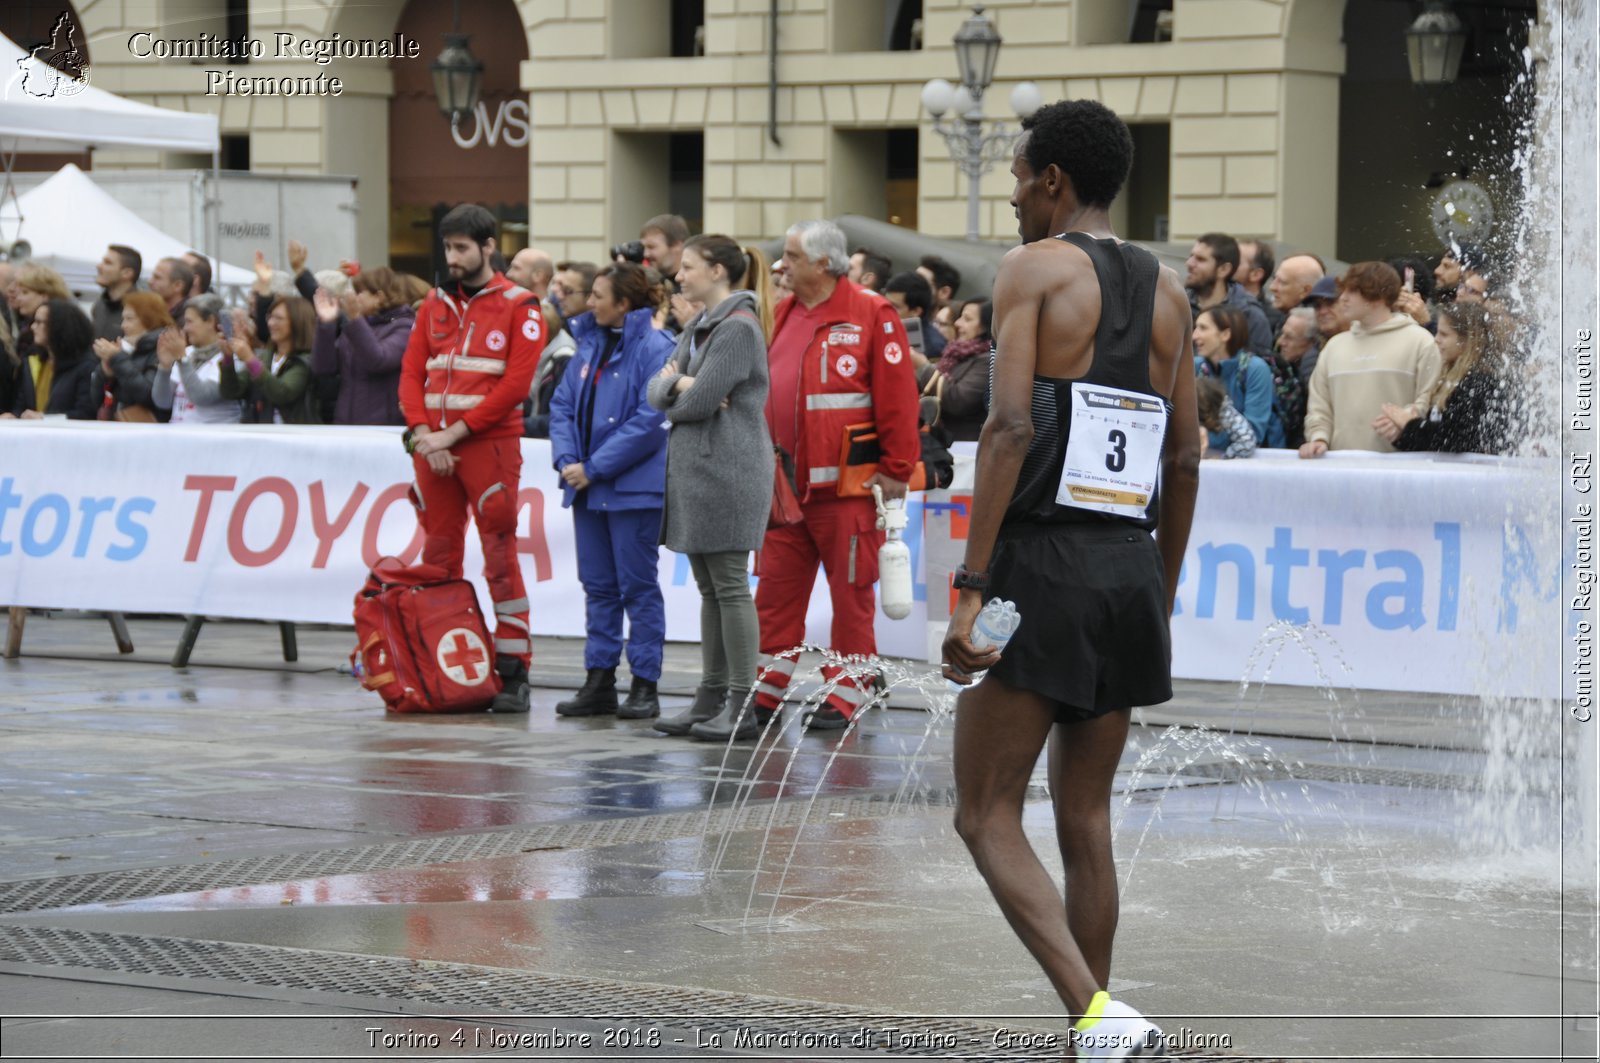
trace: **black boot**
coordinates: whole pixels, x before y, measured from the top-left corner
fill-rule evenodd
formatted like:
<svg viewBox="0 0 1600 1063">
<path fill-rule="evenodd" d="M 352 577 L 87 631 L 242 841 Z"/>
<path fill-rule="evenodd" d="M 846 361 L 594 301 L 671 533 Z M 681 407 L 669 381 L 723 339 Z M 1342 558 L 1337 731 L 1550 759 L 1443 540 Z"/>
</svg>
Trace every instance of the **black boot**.
<svg viewBox="0 0 1600 1063">
<path fill-rule="evenodd" d="M 689 730 L 690 736 L 698 740 L 721 742 L 732 740 L 741 741 L 755 738 L 762 732 L 762 726 L 756 718 L 754 705 L 746 706 L 749 690 L 730 689 L 719 714 L 711 719 L 693 724 Z"/>
<path fill-rule="evenodd" d="M 658 698 L 657 682 L 635 676 L 632 680 L 629 694 L 625 703 L 616 710 L 619 719 L 646 719 L 658 717 L 660 713 L 660 706 Z"/>
<path fill-rule="evenodd" d="M 490 712 L 514 714 L 528 713 L 529 709 L 529 686 L 527 665 L 519 658 L 506 655 L 497 655 L 495 662 L 496 671 L 501 676 L 503 684 L 502 691 L 496 695 L 490 706 Z"/>
<path fill-rule="evenodd" d="M 683 712 L 674 716 L 657 720 L 653 727 L 656 731 L 675 736 L 687 736 L 692 725 L 713 718 L 721 707 L 727 693 L 726 688 L 718 688 L 701 686 L 696 689 L 693 703 Z"/>
<path fill-rule="evenodd" d="M 573 717 L 614 714 L 618 711 L 615 666 L 608 668 L 591 668 L 583 685 L 572 699 L 560 702 L 556 706 L 557 715 Z"/>
</svg>

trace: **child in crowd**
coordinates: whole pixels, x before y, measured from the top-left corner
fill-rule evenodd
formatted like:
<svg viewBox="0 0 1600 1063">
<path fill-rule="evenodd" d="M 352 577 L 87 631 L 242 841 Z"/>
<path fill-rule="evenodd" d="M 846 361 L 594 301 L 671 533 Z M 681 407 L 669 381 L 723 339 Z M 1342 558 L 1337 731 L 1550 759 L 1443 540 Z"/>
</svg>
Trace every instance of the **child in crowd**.
<svg viewBox="0 0 1600 1063">
<path fill-rule="evenodd" d="M 1214 448 L 1207 449 L 1204 456 L 1210 458 L 1220 457 L 1227 459 L 1252 457 L 1256 451 L 1257 443 L 1253 429 L 1232 403 L 1221 383 L 1214 378 L 1200 377 L 1195 381 L 1203 448 L 1208 445 L 1208 432 L 1223 435 L 1229 439 L 1226 448 L 1220 452 Z"/>
</svg>

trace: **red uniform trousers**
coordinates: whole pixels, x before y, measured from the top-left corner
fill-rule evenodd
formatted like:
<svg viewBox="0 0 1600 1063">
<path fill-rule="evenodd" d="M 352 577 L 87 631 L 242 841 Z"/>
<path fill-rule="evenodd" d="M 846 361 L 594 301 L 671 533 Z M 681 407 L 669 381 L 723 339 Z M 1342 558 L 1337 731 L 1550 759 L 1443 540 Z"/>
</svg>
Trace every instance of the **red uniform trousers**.
<svg viewBox="0 0 1600 1063">
<path fill-rule="evenodd" d="M 457 460 L 454 476 L 435 475 L 424 456 L 414 456 L 418 517 L 425 536 L 422 561 L 444 567 L 452 578 L 462 578 L 465 537 L 469 506 L 477 525 L 485 562 L 484 576 L 491 595 L 496 621 L 494 636 L 496 654 L 519 658 L 524 664 L 530 663 L 529 604 L 516 550 L 517 495 L 521 465 L 520 443 L 516 436 L 475 439 L 468 437 L 450 448 Z"/>
<path fill-rule="evenodd" d="M 803 503 L 804 521 L 791 526 L 767 530 L 762 548 L 755 602 L 760 628 L 760 650 L 770 658 L 758 673 L 756 704 L 766 710 L 777 709 L 798 662 L 796 648 L 804 641 L 807 609 L 820 560 L 829 584 L 832 606 L 831 649 L 841 654 L 875 655 L 875 585 L 878 575 L 878 552 L 886 537 L 876 526 L 876 510 L 872 499 L 827 497 Z M 825 666 L 823 677 L 840 682 L 825 702 L 849 718 L 868 701 L 870 680 L 840 678 L 844 670 L 836 666 Z"/>
</svg>

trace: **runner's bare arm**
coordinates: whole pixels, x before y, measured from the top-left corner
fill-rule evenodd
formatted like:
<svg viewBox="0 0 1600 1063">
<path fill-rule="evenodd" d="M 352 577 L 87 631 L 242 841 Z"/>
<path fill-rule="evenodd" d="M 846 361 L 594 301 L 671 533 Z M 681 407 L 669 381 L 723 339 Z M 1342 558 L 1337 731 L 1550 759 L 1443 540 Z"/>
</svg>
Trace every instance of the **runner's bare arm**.
<svg viewBox="0 0 1600 1063">
<path fill-rule="evenodd" d="M 990 412 L 982 431 L 975 473 L 973 508 L 965 557 L 966 567 L 973 571 L 987 571 L 1003 517 L 1033 435 L 1031 407 L 1044 288 L 1040 281 L 1043 272 L 1033 264 L 1040 251 L 1023 246 L 1006 254 L 994 281 L 994 333 L 996 340 L 993 389 Z"/>
<path fill-rule="evenodd" d="M 1001 524 L 1034 432 L 1031 411 L 1033 377 L 1037 360 L 1038 333 L 1045 290 L 1033 258 L 1040 252 L 1025 245 L 1012 251 L 1003 259 L 994 283 L 994 332 L 996 347 L 991 408 L 980 437 L 971 516 L 964 565 L 971 572 L 987 572 Z M 970 674 L 993 666 L 1000 656 L 996 650 L 977 651 L 971 644 L 971 629 L 982 606 L 982 593 L 974 588 L 961 590 L 942 647 L 945 677 L 963 686 L 971 683 Z"/>
<path fill-rule="evenodd" d="M 1198 473 L 1201 457 L 1197 403 L 1192 356 L 1192 322 L 1181 284 L 1173 270 L 1163 268 L 1163 295 L 1181 301 L 1182 341 L 1173 358 L 1168 396 L 1174 407 L 1164 450 L 1159 502 L 1157 542 L 1163 560 L 1169 616 L 1174 605 L 1180 570 L 1189 537 L 1198 489 Z"/>
<path fill-rule="evenodd" d="M 994 283 L 994 329 L 996 348 L 991 408 L 980 439 L 976 469 L 973 508 L 965 557 L 966 568 L 975 572 L 988 570 L 998 532 L 1034 432 L 1031 413 L 1033 379 L 1037 360 L 1037 345 L 1044 291 L 1035 257 L 1042 252 L 1025 246 L 1010 251 L 1003 260 Z"/>
</svg>

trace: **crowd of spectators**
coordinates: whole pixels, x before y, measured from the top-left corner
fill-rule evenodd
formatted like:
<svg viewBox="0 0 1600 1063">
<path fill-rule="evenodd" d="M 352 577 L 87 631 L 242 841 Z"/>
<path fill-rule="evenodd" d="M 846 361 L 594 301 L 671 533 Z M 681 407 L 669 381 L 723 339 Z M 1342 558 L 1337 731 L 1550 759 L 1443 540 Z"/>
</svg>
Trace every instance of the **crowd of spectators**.
<svg viewBox="0 0 1600 1063">
<path fill-rule="evenodd" d="M 1211 231 L 1195 239 L 1183 270 L 1194 316 L 1195 372 L 1220 384 L 1221 399 L 1204 387 L 1207 456 L 1234 458 L 1285 446 L 1310 459 L 1332 450 L 1510 450 L 1514 443 L 1510 415 L 1522 363 L 1513 350 L 1517 329 L 1499 292 L 1495 267 L 1479 247 L 1455 244 L 1436 255 L 1357 263 L 1335 277 L 1314 253 L 1297 251 L 1277 262 L 1270 242 Z M 0 418 L 52 416 L 129 421 L 400 425 L 397 387 L 403 350 L 428 284 L 415 276 L 346 261 L 313 273 L 306 244 L 290 240 L 287 270 L 278 270 L 258 251 L 247 313 L 224 311 L 212 290 L 212 263 L 197 252 L 157 260 L 148 272 L 138 249 L 112 244 L 96 270 L 100 292 L 85 312 L 57 272 L 39 264 L 0 265 Z M 992 347 L 990 302 L 980 294 L 958 299 L 963 277 L 947 260 L 929 255 L 897 271 L 893 258 L 865 245 L 853 248 L 843 280 L 889 300 L 907 331 L 925 422 L 947 439 L 975 441 L 985 418 Z M 538 248 L 522 248 L 503 267 L 508 279 L 540 296 L 549 337 L 524 408 L 525 435 L 548 439 L 553 402 L 578 344 L 571 323 L 592 313 L 596 278 L 622 264 L 637 266 L 651 326 L 675 339 L 703 308 L 679 287 L 679 271 L 690 230 L 682 218 L 665 214 L 645 222 L 638 239 L 615 246 L 612 263 L 554 259 Z M 771 334 L 773 305 L 792 294 L 780 260 L 760 278 L 763 329 Z M 1238 433 L 1241 420 L 1254 436 L 1248 446 Z"/>
<path fill-rule="evenodd" d="M 522 408 L 523 435 L 550 439 L 555 473 L 575 520 L 578 570 L 587 600 L 586 682 L 558 713 L 655 718 L 665 625 L 656 554 L 660 542 L 686 555 L 702 596 L 703 678 L 690 709 L 655 726 L 667 733 L 711 740 L 748 739 L 781 704 L 819 563 L 834 597 L 834 650 L 870 656 L 877 545 L 871 486 L 892 497 L 931 483 L 950 442 L 978 440 L 987 412 L 994 348 L 993 305 L 940 256 L 902 263 L 866 245 L 850 249 L 837 225 L 814 220 L 790 228 L 780 260 L 718 235 L 693 236 L 679 216 L 651 218 L 604 263 L 562 259 L 525 247 L 504 262 L 488 240 L 495 271 L 536 296 L 546 338 Z M 1478 248 L 1454 245 L 1437 257 L 1358 262 L 1332 277 L 1320 257 L 1302 250 L 1276 261 L 1271 243 L 1212 232 L 1195 239 L 1185 264 L 1202 444 L 1208 457 L 1240 460 L 1279 447 L 1313 459 L 1335 450 L 1505 453 L 1515 448 L 1514 402 L 1526 368 L 1494 265 Z M 56 272 L 40 264 L 0 265 L 0 418 L 60 416 L 133 422 L 404 425 L 398 394 L 404 356 L 429 286 L 415 276 L 349 262 L 312 272 L 306 245 L 290 240 L 286 271 L 257 254 L 247 305 L 229 309 L 211 287 L 212 265 L 198 253 L 160 259 L 147 276 L 138 250 L 113 244 L 96 271 L 100 293 L 86 311 Z M 836 690 L 807 717 L 809 726 L 843 727 L 874 695 L 860 676 L 835 675 Z M 871 479 L 851 482 L 852 439 L 853 421 L 873 424 Z M 614 673 L 625 651 L 635 683 L 621 702 Z M 763 576 L 753 600 L 745 572 L 759 549 Z M 775 501 L 785 481 L 795 497 L 786 516 Z"/>
<path fill-rule="evenodd" d="M 397 396 L 400 362 L 419 304 L 430 288 L 423 280 L 382 267 L 363 269 L 352 261 L 314 273 L 307 268 L 308 250 L 300 241 L 288 242 L 289 271 L 276 270 L 259 251 L 246 308 L 227 309 L 212 288 L 212 263 L 197 252 L 159 259 L 144 276 L 145 263 L 137 248 L 111 244 L 96 270 L 99 294 L 84 310 L 57 271 L 38 263 L 0 264 L 0 419 L 49 417 L 171 423 L 401 424 Z"/>
</svg>

